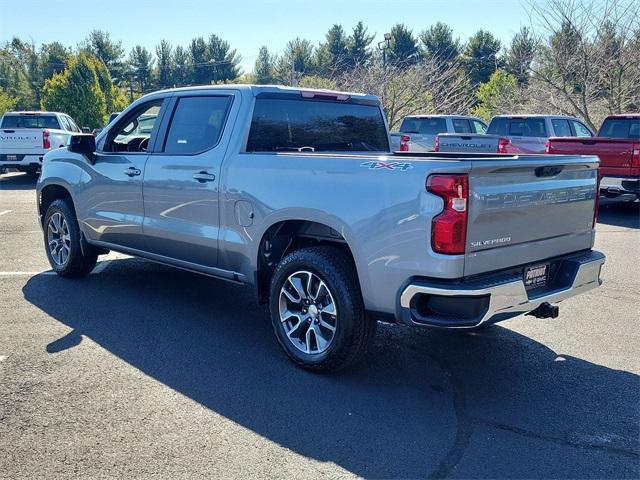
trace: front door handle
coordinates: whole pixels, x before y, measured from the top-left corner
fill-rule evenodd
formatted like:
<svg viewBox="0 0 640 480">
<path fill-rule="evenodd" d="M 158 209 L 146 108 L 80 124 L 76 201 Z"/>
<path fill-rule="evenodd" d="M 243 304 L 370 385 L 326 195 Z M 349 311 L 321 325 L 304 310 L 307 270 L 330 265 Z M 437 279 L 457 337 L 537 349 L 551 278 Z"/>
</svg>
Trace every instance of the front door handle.
<svg viewBox="0 0 640 480">
<path fill-rule="evenodd" d="M 141 170 L 138 169 L 134 167 L 130 167 L 124 171 L 125 174 L 131 177 L 135 176 L 139 176 L 141 174 Z"/>
<path fill-rule="evenodd" d="M 201 171 L 193 175 L 193 178 L 199 182 L 203 183 L 206 182 L 210 181 L 214 181 L 216 177 L 215 176 L 214 174 L 211 174 L 205 171 Z"/>
</svg>

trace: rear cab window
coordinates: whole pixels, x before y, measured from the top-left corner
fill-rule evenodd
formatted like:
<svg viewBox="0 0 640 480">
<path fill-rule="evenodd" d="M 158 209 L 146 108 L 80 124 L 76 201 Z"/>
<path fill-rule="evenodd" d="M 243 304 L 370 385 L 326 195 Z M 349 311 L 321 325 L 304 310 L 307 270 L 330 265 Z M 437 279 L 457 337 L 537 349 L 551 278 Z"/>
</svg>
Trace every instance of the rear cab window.
<svg viewBox="0 0 640 480">
<path fill-rule="evenodd" d="M 472 133 L 471 125 L 467 119 L 459 119 L 461 118 L 455 119 L 456 118 L 452 119 L 452 121 L 455 134 L 456 133 Z"/>
<path fill-rule="evenodd" d="M 11 128 L 30 128 L 37 129 L 41 128 L 56 129 L 61 129 L 60 123 L 55 115 L 23 114 L 19 114 L 15 115 L 5 115 L 2 120 L 0 127 L 4 129 Z"/>
<path fill-rule="evenodd" d="M 437 135 L 443 133 L 447 133 L 446 119 L 437 117 L 408 117 L 403 120 L 400 129 L 400 133 L 414 134 Z"/>
<path fill-rule="evenodd" d="M 598 135 L 602 137 L 617 138 L 640 139 L 640 118 L 612 118 L 610 119 L 605 119 Z"/>
<path fill-rule="evenodd" d="M 488 134 L 493 134 L 506 136 L 525 137 L 539 137 L 544 138 L 549 136 L 546 127 L 544 118 L 532 117 L 497 117 L 492 119 L 487 131 Z"/>
<path fill-rule="evenodd" d="M 256 97 L 253 115 L 246 148 L 246 152 L 356 152 L 369 151 L 390 152 L 388 136 L 381 110 L 378 104 L 352 101 L 304 99 L 296 95 L 261 94 Z"/>
<path fill-rule="evenodd" d="M 573 136 L 568 120 L 564 119 L 552 119 L 552 124 L 555 137 L 569 137 Z"/>
</svg>

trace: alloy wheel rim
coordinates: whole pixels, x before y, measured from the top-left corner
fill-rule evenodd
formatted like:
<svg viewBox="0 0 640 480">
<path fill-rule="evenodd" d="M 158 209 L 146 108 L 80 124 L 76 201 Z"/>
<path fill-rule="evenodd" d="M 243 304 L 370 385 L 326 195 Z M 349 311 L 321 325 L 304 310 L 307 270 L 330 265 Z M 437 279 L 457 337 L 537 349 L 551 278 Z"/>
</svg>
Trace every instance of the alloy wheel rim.
<svg viewBox="0 0 640 480">
<path fill-rule="evenodd" d="M 57 211 L 50 218 L 47 227 L 47 242 L 50 255 L 55 264 L 60 267 L 65 265 L 68 261 L 70 250 L 70 235 L 67 222 L 63 215 Z"/>
<path fill-rule="evenodd" d="M 325 352 L 331 345 L 334 339 L 337 325 L 337 308 L 332 294 L 328 287 L 320 277 L 313 273 L 302 269 L 289 276 L 280 290 L 279 301 L 279 315 L 286 337 L 295 348 L 306 354 L 315 355 Z"/>
</svg>

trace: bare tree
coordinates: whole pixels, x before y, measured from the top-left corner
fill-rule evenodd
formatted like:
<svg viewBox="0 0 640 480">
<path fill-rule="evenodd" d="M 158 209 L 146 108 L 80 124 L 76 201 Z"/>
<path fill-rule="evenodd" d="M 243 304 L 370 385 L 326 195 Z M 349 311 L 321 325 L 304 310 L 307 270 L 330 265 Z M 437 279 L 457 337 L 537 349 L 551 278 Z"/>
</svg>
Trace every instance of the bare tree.
<svg viewBox="0 0 640 480">
<path fill-rule="evenodd" d="M 547 0 L 539 3 L 532 0 L 531 7 L 532 28 L 537 38 L 539 47 L 535 58 L 529 67 L 534 80 L 528 93 L 532 104 L 542 106 L 547 102 L 550 107 L 557 111 L 582 117 L 593 129 L 604 115 L 638 108 L 640 104 L 640 24 L 638 18 L 640 4 L 635 0 Z"/>
<path fill-rule="evenodd" d="M 339 88 L 352 91 L 365 92 L 376 95 L 380 98 L 391 129 L 395 129 L 404 116 L 420 113 L 440 113 L 459 114 L 467 112 L 473 101 L 473 97 L 467 78 L 457 65 L 444 63 L 431 57 L 411 66 L 384 66 L 378 61 L 366 67 L 357 67 L 336 79 L 336 83 Z"/>
</svg>

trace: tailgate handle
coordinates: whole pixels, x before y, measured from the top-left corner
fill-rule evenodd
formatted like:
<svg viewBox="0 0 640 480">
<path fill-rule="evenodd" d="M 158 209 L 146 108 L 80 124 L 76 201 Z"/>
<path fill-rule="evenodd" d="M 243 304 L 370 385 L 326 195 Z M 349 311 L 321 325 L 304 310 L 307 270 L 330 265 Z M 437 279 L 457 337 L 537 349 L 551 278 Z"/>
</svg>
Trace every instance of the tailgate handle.
<svg viewBox="0 0 640 480">
<path fill-rule="evenodd" d="M 470 140 L 473 138 L 470 136 L 460 135 L 460 138 L 464 140 Z"/>
<path fill-rule="evenodd" d="M 585 140 L 581 142 L 581 143 L 585 145 L 594 145 L 596 144 L 596 140 Z"/>
<path fill-rule="evenodd" d="M 535 172 L 536 177 L 550 177 L 555 176 L 562 172 L 564 166 L 545 166 L 541 167 L 536 167 Z"/>
<path fill-rule="evenodd" d="M 15 130 L 5 130 L 2 132 L 7 133 L 15 133 Z"/>
</svg>

